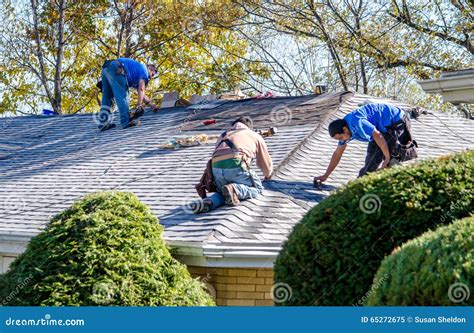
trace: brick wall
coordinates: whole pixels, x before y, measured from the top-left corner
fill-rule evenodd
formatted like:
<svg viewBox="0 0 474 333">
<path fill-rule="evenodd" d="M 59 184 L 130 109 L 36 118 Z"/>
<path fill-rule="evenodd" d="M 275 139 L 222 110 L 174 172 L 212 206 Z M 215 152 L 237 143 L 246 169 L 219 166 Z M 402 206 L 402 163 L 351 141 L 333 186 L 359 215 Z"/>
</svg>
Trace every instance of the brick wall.
<svg viewBox="0 0 474 333">
<path fill-rule="evenodd" d="M 187 266 L 192 276 L 197 277 L 210 286 L 210 292 L 215 298 L 216 304 L 222 306 L 269 306 L 274 305 L 271 296 L 271 290 L 273 283 L 273 270 L 269 268 L 216 268 Z"/>
</svg>

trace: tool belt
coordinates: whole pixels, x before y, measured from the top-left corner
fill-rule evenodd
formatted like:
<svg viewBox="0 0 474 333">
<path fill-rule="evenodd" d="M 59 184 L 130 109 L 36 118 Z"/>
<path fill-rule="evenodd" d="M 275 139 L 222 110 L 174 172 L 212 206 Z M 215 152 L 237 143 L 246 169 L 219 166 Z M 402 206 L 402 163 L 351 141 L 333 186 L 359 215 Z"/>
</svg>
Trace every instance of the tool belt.
<svg viewBox="0 0 474 333">
<path fill-rule="evenodd" d="M 204 199 L 207 196 L 206 191 L 209 192 L 215 192 L 217 191 L 216 187 L 214 183 L 212 172 L 212 163 L 211 159 L 209 159 L 206 165 L 206 167 L 200 180 L 198 184 L 195 185 L 195 188 L 199 196 Z"/>
<path fill-rule="evenodd" d="M 253 175 L 250 171 L 250 166 L 247 162 L 244 155 L 240 152 L 233 142 L 227 137 L 227 131 L 222 134 L 223 138 L 221 144 L 224 143 L 230 148 L 226 149 L 216 150 L 213 155 L 212 160 L 212 167 L 219 168 L 221 167 L 219 165 L 229 166 L 224 168 L 240 168 L 244 171 L 249 171 L 249 175 L 253 185 L 253 187 L 257 187 L 256 182 Z M 240 131 L 244 129 L 239 129 L 235 131 Z"/>
<path fill-rule="evenodd" d="M 388 138 L 391 149 L 391 156 L 400 162 L 402 162 L 414 159 L 418 157 L 416 148 L 417 149 L 418 146 L 416 141 L 412 139 L 410 128 L 410 121 L 406 113 L 400 120 L 392 124 L 387 130 Z"/>
<path fill-rule="evenodd" d="M 116 59 L 114 60 L 106 60 L 102 66 L 102 68 L 106 68 L 107 67 L 111 64 L 113 63 L 117 65 L 117 68 L 115 72 L 116 75 L 126 75 L 125 67 L 124 66 L 121 62 Z"/>
<path fill-rule="evenodd" d="M 241 167 L 244 170 L 248 170 L 249 166 L 246 161 L 244 156 L 227 136 L 227 132 L 222 133 L 222 138 L 221 144 L 224 143 L 226 144 L 228 148 L 222 148 L 218 149 L 220 144 L 216 149 L 212 157 L 212 166 L 216 168 L 229 169 Z M 241 131 L 240 130 L 235 131 Z"/>
</svg>

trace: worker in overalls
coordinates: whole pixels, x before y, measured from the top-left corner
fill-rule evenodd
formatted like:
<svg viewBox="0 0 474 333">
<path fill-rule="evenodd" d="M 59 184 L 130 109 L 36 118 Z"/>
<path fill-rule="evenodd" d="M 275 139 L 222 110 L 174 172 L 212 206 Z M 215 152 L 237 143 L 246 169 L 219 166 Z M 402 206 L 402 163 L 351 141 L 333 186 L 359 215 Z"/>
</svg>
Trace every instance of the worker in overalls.
<svg viewBox="0 0 474 333">
<path fill-rule="evenodd" d="M 337 166 L 349 142 L 354 139 L 359 141 L 368 142 L 368 145 L 364 167 L 359 170 L 359 177 L 382 168 L 389 167 L 391 162 L 395 161 L 400 162 L 416 158 L 416 141 L 412 139 L 410 131 L 410 119 L 409 114 L 400 108 L 389 104 L 368 103 L 356 109 L 348 114 L 342 119 L 337 119 L 330 123 L 328 128 L 329 134 L 333 139 L 338 140 L 338 145 L 333 154 L 326 171 L 323 175 L 314 178 L 315 185 L 326 180 Z"/>
<path fill-rule="evenodd" d="M 115 60 L 109 60 L 104 63 L 102 67 L 102 79 L 101 83 L 102 97 L 101 109 L 99 116 L 99 129 L 103 131 L 116 127 L 113 122 L 111 108 L 114 99 L 118 108 L 120 116 L 120 122 L 123 129 L 135 126 L 139 123 L 135 120 L 144 113 L 143 107 L 146 106 L 156 108 L 154 105 L 150 104 L 151 100 L 146 95 L 146 87 L 150 79 L 156 75 L 156 70 L 155 66 L 150 64 L 146 65 L 132 59 L 126 58 L 119 58 Z M 129 88 L 137 89 L 138 94 L 137 109 L 137 114 L 132 113 L 131 117 L 129 105 Z"/>
<path fill-rule="evenodd" d="M 256 197 L 262 193 L 263 188 L 261 180 L 258 176 L 250 167 L 252 160 L 256 158 L 256 163 L 266 179 L 270 179 L 273 169 L 271 156 L 269 155 L 266 144 L 262 136 L 253 131 L 253 121 L 248 117 L 240 117 L 232 123 L 232 127 L 221 135 L 216 143 L 215 150 L 212 156 L 212 174 L 213 182 L 217 191 L 204 199 L 202 201 L 200 205 L 196 205 L 192 210 L 196 213 L 200 213 L 207 212 L 225 204 L 232 206 L 238 205 L 240 201 Z"/>
</svg>

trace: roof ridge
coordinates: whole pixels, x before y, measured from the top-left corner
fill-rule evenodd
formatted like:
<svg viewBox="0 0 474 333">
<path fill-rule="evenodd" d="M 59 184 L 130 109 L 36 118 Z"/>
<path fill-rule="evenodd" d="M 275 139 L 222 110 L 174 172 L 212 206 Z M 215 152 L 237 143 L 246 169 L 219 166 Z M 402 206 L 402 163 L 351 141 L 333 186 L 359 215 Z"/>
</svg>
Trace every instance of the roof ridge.
<svg viewBox="0 0 474 333">
<path fill-rule="evenodd" d="M 41 114 L 24 114 L 18 115 L 0 116 L 0 122 L 3 120 L 7 121 L 13 118 L 20 119 L 38 119 L 47 120 L 68 118 L 75 117 L 84 117 L 91 116 L 97 112 L 78 112 L 74 113 L 60 114 L 50 116 L 46 116 Z M 289 99 L 306 98 L 312 96 L 316 97 L 319 95 L 311 94 L 306 95 L 292 96 L 274 96 L 270 98 L 259 98 L 251 97 L 242 99 L 230 100 L 220 100 L 226 103 L 234 103 L 254 101 L 259 101 L 267 99 Z M 160 109 L 160 111 L 168 111 L 185 110 L 189 110 L 187 106 L 172 106 L 174 107 L 164 108 Z M 146 113 L 152 112 L 151 108 L 147 108 Z M 118 115 L 118 109 L 113 113 Z M 188 106 L 195 106 L 199 104 L 193 104 Z"/>
<path fill-rule="evenodd" d="M 336 110 L 327 113 L 323 116 L 321 121 L 316 125 L 316 128 L 303 138 L 299 144 L 295 148 L 290 151 L 282 161 L 274 170 L 274 175 L 287 165 L 288 165 L 290 161 L 296 152 L 300 150 L 300 149 L 307 141 L 309 139 L 315 135 L 321 128 L 326 122 L 328 118 L 339 111 L 341 105 L 349 99 L 350 99 L 354 96 L 354 92 L 350 91 L 345 91 L 340 93 L 339 94 L 339 106 Z"/>
</svg>

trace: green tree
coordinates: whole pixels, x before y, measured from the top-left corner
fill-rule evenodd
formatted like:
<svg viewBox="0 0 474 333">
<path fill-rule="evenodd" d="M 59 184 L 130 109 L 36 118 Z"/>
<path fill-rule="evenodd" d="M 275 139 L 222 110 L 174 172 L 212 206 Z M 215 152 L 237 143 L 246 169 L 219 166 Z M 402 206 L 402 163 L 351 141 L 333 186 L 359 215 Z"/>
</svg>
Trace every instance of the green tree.
<svg viewBox="0 0 474 333">
<path fill-rule="evenodd" d="M 165 1 L 154 4 L 144 1 L 130 0 L 121 2 L 113 1 L 108 8 L 107 16 L 113 18 L 104 23 L 104 28 L 97 40 L 97 44 L 104 53 L 111 50 L 114 57 L 125 56 L 157 64 L 160 79 L 153 86 L 156 93 L 174 90 L 187 97 L 195 93 L 200 94 L 205 92 L 216 93 L 231 90 L 244 81 L 249 75 L 264 76 L 269 74 L 264 66 L 250 62 L 245 57 L 249 42 L 238 38 L 238 34 L 224 27 L 236 22 L 240 15 L 239 8 L 228 1 L 185 1 L 181 2 Z"/>
<path fill-rule="evenodd" d="M 247 26 L 263 31 L 262 36 L 268 35 L 273 32 L 292 37 L 300 45 L 304 44 L 303 51 L 323 45 L 325 48 L 314 53 L 311 59 L 307 60 L 305 66 L 310 69 L 313 62 L 320 64 L 313 67 L 314 75 L 301 75 L 302 71 L 294 71 L 288 70 L 282 78 L 291 86 L 302 87 L 306 84 L 305 79 L 321 76 L 321 72 L 327 72 L 325 79 L 332 89 L 354 89 L 361 92 L 388 95 L 389 87 L 393 89 L 406 86 L 405 78 L 412 79 L 424 79 L 438 75 L 439 71 L 471 67 L 472 63 L 472 2 L 464 0 L 454 1 L 437 1 L 419 0 L 412 1 L 322 0 L 262 1 L 242 0 L 235 0 L 245 13 L 243 19 Z M 296 57 L 299 63 L 305 62 L 304 57 Z M 290 68 L 302 67 L 297 63 L 293 63 Z M 395 96 L 401 95 L 396 91 Z M 260 47 L 262 42 L 258 40 Z"/>
<path fill-rule="evenodd" d="M 230 22 L 237 19 L 239 12 L 237 7 L 229 2 L 201 1 L 167 1 L 155 2 L 139 0 L 115 0 L 85 1 L 57 0 L 53 1 L 33 0 L 15 3 L 10 0 L 1 0 L 1 18 L 4 24 L 0 29 L 0 58 L 2 71 L 0 75 L 0 112 L 32 111 L 47 103 L 58 113 L 68 113 L 97 111 L 95 82 L 99 79 L 101 65 L 105 60 L 120 57 L 131 57 L 144 62 L 153 62 L 159 67 L 158 79 L 151 82 L 151 88 L 157 100 L 166 91 L 177 90 L 185 97 L 197 93 L 218 93 L 232 89 L 246 80 L 249 75 L 263 76 L 269 74 L 264 65 L 246 60 L 245 56 L 248 46 L 246 41 L 238 39 L 236 34 L 216 22 Z"/>
<path fill-rule="evenodd" d="M 8 0 L 2 0 L 0 18 L 3 22 L 0 33 L 0 55 L 2 71 L 1 78 L 2 89 L 1 93 L 0 112 L 22 110 L 26 111 L 37 110 L 41 105 L 48 103 L 58 113 L 70 113 L 82 110 L 90 101 L 90 88 L 87 84 L 93 82 L 89 76 L 90 69 L 94 64 L 91 45 L 76 32 L 79 28 L 85 31 L 92 28 L 91 22 L 84 13 L 93 13 L 94 7 L 90 2 L 65 0 L 49 1 L 36 0 L 15 2 Z"/>
</svg>

